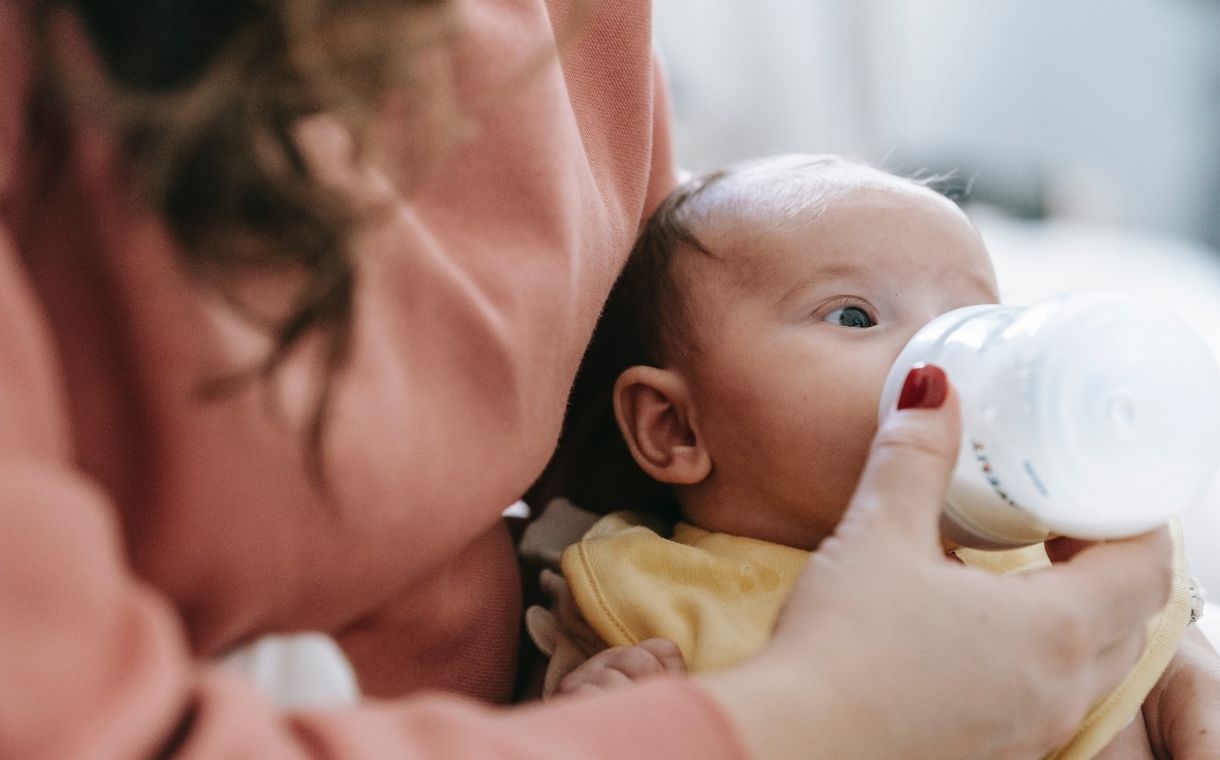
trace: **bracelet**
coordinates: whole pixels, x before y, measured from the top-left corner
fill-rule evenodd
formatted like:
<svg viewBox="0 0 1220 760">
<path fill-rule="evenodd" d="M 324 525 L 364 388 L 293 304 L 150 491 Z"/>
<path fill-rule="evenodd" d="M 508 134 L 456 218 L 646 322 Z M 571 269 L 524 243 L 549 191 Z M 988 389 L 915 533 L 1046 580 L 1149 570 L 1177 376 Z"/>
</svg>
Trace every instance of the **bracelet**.
<svg viewBox="0 0 1220 760">
<path fill-rule="evenodd" d="M 1196 577 L 1191 576 L 1188 583 L 1188 587 L 1190 599 L 1190 624 L 1194 624 L 1203 616 L 1208 593 Z"/>
</svg>

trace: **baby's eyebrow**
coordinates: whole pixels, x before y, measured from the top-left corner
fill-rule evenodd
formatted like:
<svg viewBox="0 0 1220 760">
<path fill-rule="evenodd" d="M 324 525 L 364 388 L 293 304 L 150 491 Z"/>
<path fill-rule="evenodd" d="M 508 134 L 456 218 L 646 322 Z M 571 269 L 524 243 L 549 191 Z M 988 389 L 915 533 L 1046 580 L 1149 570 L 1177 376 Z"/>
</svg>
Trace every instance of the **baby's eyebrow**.
<svg viewBox="0 0 1220 760">
<path fill-rule="evenodd" d="M 777 303 L 782 304 L 794 298 L 803 292 L 815 286 L 828 282 L 857 278 L 866 273 L 867 269 L 855 263 L 846 261 L 828 263 L 824 266 L 820 266 L 814 274 L 795 283 L 778 299 Z"/>
</svg>

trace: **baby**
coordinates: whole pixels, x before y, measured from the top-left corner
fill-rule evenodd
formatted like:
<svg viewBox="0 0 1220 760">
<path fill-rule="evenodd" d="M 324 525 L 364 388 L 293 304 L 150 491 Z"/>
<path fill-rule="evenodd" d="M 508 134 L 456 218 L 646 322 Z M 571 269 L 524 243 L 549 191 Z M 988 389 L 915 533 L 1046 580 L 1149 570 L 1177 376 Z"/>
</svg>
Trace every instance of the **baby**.
<svg viewBox="0 0 1220 760">
<path fill-rule="evenodd" d="M 622 503 L 634 512 L 607 515 L 562 555 L 563 583 L 552 575 L 545 583 L 558 598 L 559 633 L 541 634 L 551 652 L 559 638 L 578 641 L 567 650 L 589 654 L 591 640 L 616 648 L 608 656 L 550 676 L 559 693 L 631 679 L 656 669 L 700 671 L 724 667 L 762 648 L 806 557 L 834 530 L 856 487 L 876 429 L 882 381 L 905 343 L 926 321 L 953 308 L 999 301 L 995 276 L 984 242 L 958 206 L 924 185 L 835 157 L 795 155 L 762 159 L 690 180 L 669 195 L 646 224 L 611 298 L 600 339 L 609 349 L 614 419 L 633 461 L 672 499 L 673 519 L 658 519 L 658 503 Z M 1150 646 L 1122 688 L 1127 698 L 1095 707 L 1089 725 L 1059 757 L 1091 756 L 1123 728 L 1159 675 L 1186 624 L 1181 615 L 1164 614 L 1150 626 Z M 1044 549 L 966 558 L 1004 572 L 1047 563 Z M 1152 757 L 1140 721 L 1122 739 Z M 650 639 L 676 641 L 678 651 Z M 607 343 L 607 322 L 616 333 Z M 539 639 L 537 616 L 530 628 Z"/>
</svg>

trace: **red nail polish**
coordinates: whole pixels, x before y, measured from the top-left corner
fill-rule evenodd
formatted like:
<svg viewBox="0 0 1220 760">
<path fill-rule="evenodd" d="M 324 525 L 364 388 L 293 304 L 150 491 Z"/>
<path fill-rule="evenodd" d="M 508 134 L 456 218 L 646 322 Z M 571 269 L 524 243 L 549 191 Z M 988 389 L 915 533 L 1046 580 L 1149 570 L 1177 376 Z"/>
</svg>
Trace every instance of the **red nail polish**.
<svg viewBox="0 0 1220 760">
<path fill-rule="evenodd" d="M 914 365 L 907 375 L 896 408 L 900 410 L 913 408 L 922 409 L 935 409 L 940 407 L 947 397 L 948 383 L 944 371 L 936 365 L 920 363 Z"/>
</svg>

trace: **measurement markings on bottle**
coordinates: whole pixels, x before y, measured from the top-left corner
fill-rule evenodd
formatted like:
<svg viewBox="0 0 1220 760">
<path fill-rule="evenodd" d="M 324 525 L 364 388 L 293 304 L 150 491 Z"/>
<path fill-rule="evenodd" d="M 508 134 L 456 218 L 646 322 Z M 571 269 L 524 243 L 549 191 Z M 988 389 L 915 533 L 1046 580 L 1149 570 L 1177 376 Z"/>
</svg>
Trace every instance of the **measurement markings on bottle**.
<svg viewBox="0 0 1220 760">
<path fill-rule="evenodd" d="M 1047 489 L 1030 461 L 1024 459 L 1023 464 L 1023 468 L 1040 495 L 1045 498 L 1049 498 L 1049 493 Z"/>
<path fill-rule="evenodd" d="M 999 478 L 994 471 L 991 461 L 986 452 L 985 447 L 980 441 L 971 437 L 971 442 L 975 457 L 981 467 L 981 472 L 996 494 L 1005 502 L 1011 506 L 1020 509 L 1019 505 L 1012 499 L 1004 488 Z"/>
</svg>

